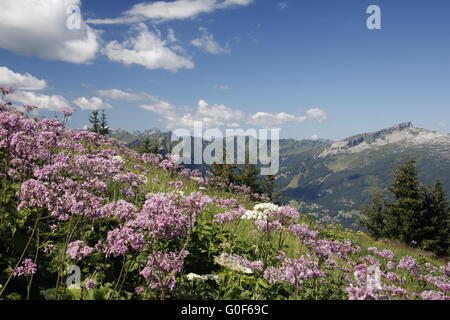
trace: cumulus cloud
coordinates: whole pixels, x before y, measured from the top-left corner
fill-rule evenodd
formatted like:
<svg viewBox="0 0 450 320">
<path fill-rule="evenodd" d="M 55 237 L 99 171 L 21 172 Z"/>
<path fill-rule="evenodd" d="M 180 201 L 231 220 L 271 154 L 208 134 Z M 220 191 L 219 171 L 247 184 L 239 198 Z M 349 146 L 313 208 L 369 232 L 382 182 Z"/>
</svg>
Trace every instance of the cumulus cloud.
<svg viewBox="0 0 450 320">
<path fill-rule="evenodd" d="M 99 38 L 96 31 L 82 21 L 80 30 L 70 30 L 67 26 L 67 20 L 69 16 L 67 12 L 67 8 L 72 5 L 81 6 L 81 0 L 39 0 L 41 1 L 31 0 L 12 1 L 10 0 L 0 0 L 0 48 L 10 50 L 21 54 L 40 57 L 45 59 L 58 60 L 79 64 L 88 62 L 94 59 L 99 49 Z"/>
<path fill-rule="evenodd" d="M 88 98 L 84 97 L 80 97 L 74 100 L 73 99 L 73 103 L 83 110 L 94 110 L 111 109 L 112 107 L 111 105 L 103 101 L 101 98 L 95 97 Z"/>
<path fill-rule="evenodd" d="M 176 107 L 173 105 L 165 101 L 158 99 L 155 98 L 152 104 L 141 105 L 140 108 L 161 115 L 167 119 L 171 119 L 176 117 Z"/>
<path fill-rule="evenodd" d="M 232 122 L 241 120 L 245 118 L 245 114 L 241 111 L 232 109 L 224 105 L 220 105 L 216 104 L 214 105 L 210 105 L 204 100 L 199 100 L 198 105 L 197 114 L 198 118 L 205 119 L 209 119 L 218 124 L 215 126 L 222 126 L 228 124 Z"/>
<path fill-rule="evenodd" d="M 63 96 L 59 95 L 52 95 L 38 94 L 34 92 L 28 91 L 22 91 L 18 91 L 14 91 L 16 92 L 8 97 L 13 101 L 17 103 L 36 106 L 40 109 L 43 109 L 51 111 L 59 111 L 61 107 L 69 107 L 69 103 L 67 101 Z"/>
<path fill-rule="evenodd" d="M 328 118 L 328 116 L 326 112 L 325 111 L 318 108 L 312 108 L 307 111 L 307 115 L 308 119 L 312 119 L 317 121 L 317 122 L 321 123 L 327 120 Z"/>
<path fill-rule="evenodd" d="M 159 115 L 165 120 L 167 129 L 182 128 L 191 128 L 195 121 L 201 121 L 204 127 L 241 127 L 243 124 L 264 127 L 274 127 L 289 123 L 301 123 L 308 120 L 325 121 L 326 117 L 325 111 L 318 109 L 311 109 L 303 116 L 298 116 L 283 112 L 277 114 L 273 114 L 265 112 L 258 112 L 251 115 L 239 110 L 230 108 L 226 105 L 218 104 L 211 105 L 203 99 L 199 99 L 196 109 L 181 108 L 158 98 L 152 96 L 148 96 L 152 103 L 150 104 L 144 104 L 140 106 L 141 109 L 149 111 Z"/>
<path fill-rule="evenodd" d="M 246 6 L 252 3 L 253 0 L 177 0 L 173 1 L 162 1 L 148 2 L 135 4 L 132 8 L 125 12 L 121 17 L 109 19 L 91 19 L 87 22 L 94 24 L 114 24 L 133 23 L 138 21 L 151 20 L 156 21 L 179 20 L 194 18 L 201 14 L 210 13 L 218 9 L 224 9 L 236 6 Z"/>
<path fill-rule="evenodd" d="M 304 116 L 297 116 L 289 114 L 285 112 L 281 112 L 277 114 L 273 114 L 265 112 L 258 112 L 250 116 L 248 123 L 256 125 L 267 126 L 279 125 L 291 122 L 304 122 L 307 118 Z"/>
<path fill-rule="evenodd" d="M 180 69 L 193 69 L 194 63 L 190 57 L 185 57 L 177 54 L 166 45 L 171 41 L 161 39 L 158 33 L 149 31 L 146 25 L 140 23 L 137 27 L 137 33 L 136 37 L 127 40 L 121 43 L 117 41 L 109 42 L 103 50 L 104 53 L 110 60 L 122 63 L 126 65 L 130 65 L 134 64 L 141 65 L 151 70 L 158 69 L 165 69 L 174 72 Z"/>
<path fill-rule="evenodd" d="M 113 100 L 117 100 L 136 101 L 143 100 L 143 96 L 138 94 L 130 93 L 123 91 L 119 89 L 111 89 L 107 90 L 99 90 L 95 93 L 101 97 L 107 98 Z"/>
<path fill-rule="evenodd" d="M 241 111 L 232 109 L 224 105 L 210 105 L 203 99 L 199 100 L 197 108 L 193 110 L 191 109 L 181 108 L 162 100 L 154 98 L 156 100 L 151 104 L 141 105 L 140 108 L 160 115 L 165 119 L 168 129 L 192 127 L 195 121 L 202 121 L 205 128 L 206 127 L 219 127 L 224 126 L 235 127 L 239 125 L 235 122 L 245 119 L 246 115 Z"/>
<path fill-rule="evenodd" d="M 214 40 L 214 36 L 210 33 L 209 33 L 207 29 L 203 27 L 200 27 L 199 30 L 201 33 L 200 37 L 192 40 L 191 43 L 194 46 L 200 49 L 205 52 L 212 54 L 228 54 L 231 52 L 229 48 L 225 47 L 226 48 L 223 47 L 218 43 Z"/>
<path fill-rule="evenodd" d="M 0 86 L 6 87 L 10 87 L 15 89 L 30 90 L 39 90 L 46 89 L 47 85 L 46 81 L 37 78 L 28 73 L 23 74 L 14 72 L 6 67 L 0 67 Z"/>
</svg>

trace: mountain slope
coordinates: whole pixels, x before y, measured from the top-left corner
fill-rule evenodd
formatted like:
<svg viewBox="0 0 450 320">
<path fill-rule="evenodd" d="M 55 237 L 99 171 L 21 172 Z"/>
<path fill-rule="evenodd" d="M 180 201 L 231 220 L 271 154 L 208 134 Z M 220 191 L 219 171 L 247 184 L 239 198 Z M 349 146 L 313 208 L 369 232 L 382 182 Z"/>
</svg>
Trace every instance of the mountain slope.
<svg viewBox="0 0 450 320">
<path fill-rule="evenodd" d="M 303 154 L 286 155 L 282 160 L 282 177 L 278 182 L 284 193 L 290 199 L 315 202 L 329 209 L 349 211 L 355 209 L 359 209 L 362 203 L 369 201 L 374 190 L 378 188 L 385 190 L 391 180 L 393 170 L 407 159 L 416 159 L 421 181 L 426 184 L 432 184 L 437 178 L 441 179 L 448 193 L 450 189 L 450 135 L 424 129 L 414 128 L 411 123 L 403 123 L 398 125 L 372 133 L 367 133 L 351 137 L 338 141 L 328 147 L 309 150 L 310 157 Z"/>
</svg>

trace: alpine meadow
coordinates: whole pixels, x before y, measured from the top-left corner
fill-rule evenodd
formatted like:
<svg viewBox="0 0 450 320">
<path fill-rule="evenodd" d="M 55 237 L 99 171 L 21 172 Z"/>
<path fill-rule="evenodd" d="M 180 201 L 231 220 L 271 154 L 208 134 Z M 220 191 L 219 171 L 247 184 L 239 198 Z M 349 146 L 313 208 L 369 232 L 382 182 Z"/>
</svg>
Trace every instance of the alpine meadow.
<svg viewBox="0 0 450 320">
<path fill-rule="evenodd" d="M 61 301 L 141 301 L 149 311 L 172 302 L 179 317 L 274 316 L 271 300 L 322 300 L 450 300 L 450 90 L 450 25 L 448 0 L 423 1 L 295 0 L 195 0 L 121 1 L 93 0 L 0 0 L 0 302 L 17 307 L 17 300 Z M 230 303 L 222 308 L 218 301 Z"/>
</svg>

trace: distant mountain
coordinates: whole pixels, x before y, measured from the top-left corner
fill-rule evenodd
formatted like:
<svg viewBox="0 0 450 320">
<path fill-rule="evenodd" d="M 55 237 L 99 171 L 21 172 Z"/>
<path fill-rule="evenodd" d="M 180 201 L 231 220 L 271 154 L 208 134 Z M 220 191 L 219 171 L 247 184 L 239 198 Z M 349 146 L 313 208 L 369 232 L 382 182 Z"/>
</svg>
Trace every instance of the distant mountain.
<svg viewBox="0 0 450 320">
<path fill-rule="evenodd" d="M 369 202 L 372 194 L 378 188 L 387 192 L 387 188 L 392 178 L 392 171 L 407 159 L 416 159 L 420 173 L 419 177 L 424 184 L 432 185 L 437 178 L 441 179 L 447 192 L 450 193 L 450 134 L 416 128 L 411 123 L 407 122 L 372 133 L 366 133 L 350 137 L 336 142 L 329 146 L 319 145 L 304 152 L 296 153 L 288 153 L 282 156 L 282 167 L 280 177 L 277 181 L 284 195 L 289 199 L 294 199 L 299 201 L 316 203 L 328 209 L 347 213 L 359 209 L 363 203 Z"/>
<path fill-rule="evenodd" d="M 138 139 L 138 137 L 126 131 L 119 129 L 112 129 L 110 133 L 111 136 L 120 141 L 122 141 L 128 144 L 132 143 Z"/>
</svg>

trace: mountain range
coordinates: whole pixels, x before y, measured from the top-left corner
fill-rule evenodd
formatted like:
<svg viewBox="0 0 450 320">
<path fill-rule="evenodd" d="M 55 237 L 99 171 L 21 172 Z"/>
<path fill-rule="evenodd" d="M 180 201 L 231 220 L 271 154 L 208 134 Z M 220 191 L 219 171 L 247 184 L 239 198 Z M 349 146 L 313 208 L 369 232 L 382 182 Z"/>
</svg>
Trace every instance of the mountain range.
<svg viewBox="0 0 450 320">
<path fill-rule="evenodd" d="M 442 182 L 446 192 L 450 194 L 450 134 L 413 127 L 412 122 L 405 122 L 376 132 L 364 133 L 333 142 L 328 140 L 306 140 L 284 139 L 280 140 L 280 170 L 276 180 L 277 189 L 283 194 L 283 199 L 320 218 L 324 216 L 333 218 L 346 225 L 352 224 L 358 216 L 362 204 L 368 203 L 375 190 L 381 190 L 389 197 L 387 189 L 392 178 L 393 170 L 408 159 L 416 159 L 420 182 L 431 186 L 438 177 Z M 126 142 L 131 146 L 138 144 L 146 134 L 160 139 L 163 149 L 168 150 L 170 143 L 170 134 L 154 130 L 138 134 L 131 134 L 121 130 L 112 132 L 113 137 Z"/>
</svg>

